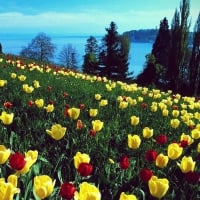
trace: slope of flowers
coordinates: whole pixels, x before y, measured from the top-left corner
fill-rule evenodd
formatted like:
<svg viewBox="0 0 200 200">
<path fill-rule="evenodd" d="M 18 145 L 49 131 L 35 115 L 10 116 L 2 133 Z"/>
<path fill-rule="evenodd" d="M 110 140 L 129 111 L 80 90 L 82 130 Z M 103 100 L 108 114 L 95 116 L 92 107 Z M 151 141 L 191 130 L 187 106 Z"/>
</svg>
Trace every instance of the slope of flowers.
<svg viewBox="0 0 200 200">
<path fill-rule="evenodd" d="M 164 199 L 200 199 L 200 100 L 196 97 L 184 97 L 179 94 L 141 87 L 134 83 L 128 84 L 119 81 L 113 82 L 103 77 L 91 76 L 53 66 L 41 65 L 14 57 L 2 55 L 0 59 L 0 191 L 3 200 L 10 199 L 52 199 L 101 200 Z"/>
</svg>

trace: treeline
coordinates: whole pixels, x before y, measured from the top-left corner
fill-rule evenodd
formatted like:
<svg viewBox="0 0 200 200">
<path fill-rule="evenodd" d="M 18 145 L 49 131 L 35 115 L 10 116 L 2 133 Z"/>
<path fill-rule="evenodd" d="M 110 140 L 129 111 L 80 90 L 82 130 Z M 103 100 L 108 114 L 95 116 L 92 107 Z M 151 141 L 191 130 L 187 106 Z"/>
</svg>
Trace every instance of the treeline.
<svg viewBox="0 0 200 200">
<path fill-rule="evenodd" d="M 158 33 L 158 30 L 160 29 L 140 29 L 138 30 L 133 30 L 124 32 L 123 34 L 129 38 L 131 43 L 137 42 L 140 43 L 149 43 L 147 42 L 153 43 L 155 40 Z M 193 36 L 193 32 L 189 32 L 188 41 L 190 46 L 191 44 L 192 46 Z"/>
</svg>

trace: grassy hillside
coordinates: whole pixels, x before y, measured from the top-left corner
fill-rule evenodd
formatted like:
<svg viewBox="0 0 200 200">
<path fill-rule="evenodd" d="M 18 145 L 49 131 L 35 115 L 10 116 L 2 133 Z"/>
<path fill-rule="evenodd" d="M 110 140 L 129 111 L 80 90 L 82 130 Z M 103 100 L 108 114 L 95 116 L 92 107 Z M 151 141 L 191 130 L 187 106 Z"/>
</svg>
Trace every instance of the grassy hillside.
<svg viewBox="0 0 200 200">
<path fill-rule="evenodd" d="M 0 59 L 0 111 L 0 177 L 5 178 L 0 180 L 0 194 L 9 196 L 13 199 L 62 199 L 78 199 L 82 200 L 97 199 L 107 200 L 140 199 L 148 200 L 157 198 L 172 199 L 200 199 L 200 188 L 199 184 L 200 174 L 200 100 L 192 97 L 184 97 L 178 94 L 172 94 L 170 90 L 166 93 L 159 90 L 141 87 L 136 84 L 127 84 L 119 81 L 115 82 L 108 80 L 104 77 L 92 76 L 60 68 L 56 66 L 39 65 L 36 63 L 10 56 L 2 55 Z"/>
</svg>

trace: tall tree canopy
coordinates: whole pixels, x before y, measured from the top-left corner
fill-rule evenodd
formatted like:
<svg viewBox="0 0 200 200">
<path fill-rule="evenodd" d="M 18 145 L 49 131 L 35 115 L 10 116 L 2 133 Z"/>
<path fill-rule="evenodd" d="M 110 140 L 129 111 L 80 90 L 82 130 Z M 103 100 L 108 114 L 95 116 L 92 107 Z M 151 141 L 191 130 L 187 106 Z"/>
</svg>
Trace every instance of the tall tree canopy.
<svg viewBox="0 0 200 200">
<path fill-rule="evenodd" d="M 170 87 L 176 91 L 180 92 L 183 85 L 188 78 L 187 75 L 189 70 L 188 69 L 187 57 L 188 51 L 188 39 L 189 33 L 190 23 L 188 19 L 190 10 L 190 0 L 183 0 L 180 4 L 180 10 L 179 12 L 176 8 L 175 12 L 171 27 L 171 46 L 169 59 L 169 63 L 168 76 L 170 84 Z"/>
<path fill-rule="evenodd" d="M 33 39 L 32 39 L 31 43 L 26 47 L 25 47 L 21 50 L 20 55 L 25 57 L 37 60 L 42 62 L 45 61 L 50 61 L 50 59 L 54 57 L 54 53 L 56 48 L 54 44 L 51 42 L 51 38 L 44 33 L 40 33 Z"/>
<path fill-rule="evenodd" d="M 100 71 L 101 75 L 105 76 L 111 79 L 124 80 L 126 79 L 129 73 L 128 72 L 128 58 L 130 47 L 130 43 L 128 39 L 126 36 L 122 36 L 118 34 L 117 29 L 117 25 L 113 22 L 111 22 L 109 28 L 106 28 L 106 32 L 107 32 L 102 41 L 102 47 L 99 58 L 100 62 Z"/>
<path fill-rule="evenodd" d="M 190 77 L 189 76 L 190 86 L 190 90 L 194 93 L 192 94 L 197 95 L 198 91 L 200 92 L 200 12 L 199 14 L 194 28 L 193 39 L 193 44 L 192 53 L 190 61 L 190 69 L 189 73 Z"/>
</svg>

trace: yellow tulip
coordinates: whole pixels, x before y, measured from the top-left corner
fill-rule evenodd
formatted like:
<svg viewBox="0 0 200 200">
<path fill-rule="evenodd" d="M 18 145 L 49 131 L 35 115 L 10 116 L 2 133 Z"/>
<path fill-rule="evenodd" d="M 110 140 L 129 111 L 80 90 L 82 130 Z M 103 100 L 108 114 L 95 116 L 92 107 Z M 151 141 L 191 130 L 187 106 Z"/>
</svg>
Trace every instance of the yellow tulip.
<svg viewBox="0 0 200 200">
<path fill-rule="evenodd" d="M 119 200 L 137 200 L 137 197 L 135 195 L 131 195 L 125 194 L 123 191 L 120 195 L 120 196 Z"/>
<path fill-rule="evenodd" d="M 35 88 L 39 88 L 40 86 L 40 85 L 39 81 L 35 80 L 34 79 L 33 84 Z"/>
<path fill-rule="evenodd" d="M 46 133 L 50 135 L 53 139 L 58 140 L 62 139 L 63 138 L 65 134 L 67 129 L 65 128 L 67 127 L 63 127 L 59 124 L 54 124 L 56 125 L 52 125 L 51 130 L 46 130 Z"/>
<path fill-rule="evenodd" d="M 74 120 L 78 119 L 78 118 L 80 114 L 80 110 L 81 109 L 77 108 L 71 107 L 73 108 L 69 108 L 68 111 L 69 117 L 73 119 Z"/>
<path fill-rule="evenodd" d="M 152 196 L 160 199 L 160 198 L 164 197 L 169 188 L 169 183 L 168 179 L 164 178 L 159 178 L 155 176 L 152 176 L 150 180 L 148 181 L 148 185 L 150 192 Z"/>
<path fill-rule="evenodd" d="M 175 128 L 179 128 L 178 127 L 180 123 L 181 122 L 177 119 L 171 119 L 170 123 L 172 128 L 177 129 Z"/>
<path fill-rule="evenodd" d="M 168 145 L 168 148 L 167 153 L 169 158 L 173 160 L 174 160 L 180 157 L 183 151 L 183 148 L 181 147 L 176 143 L 172 143 Z"/>
<path fill-rule="evenodd" d="M 17 77 L 16 73 L 11 73 L 11 78 L 15 79 Z"/>
<path fill-rule="evenodd" d="M 8 176 L 7 181 L 9 183 L 10 183 L 15 187 L 17 187 L 18 181 L 18 177 L 16 175 L 12 174 Z"/>
<path fill-rule="evenodd" d="M 36 98 L 35 103 L 38 108 L 42 108 L 44 105 L 44 100 L 42 99 L 37 99 Z"/>
<path fill-rule="evenodd" d="M 3 124 L 8 125 L 10 125 L 13 121 L 14 115 L 12 112 L 11 114 L 7 113 L 4 111 L 1 113 L 0 120 L 1 120 Z"/>
<path fill-rule="evenodd" d="M 156 112 L 158 107 L 156 102 L 152 102 L 151 109 L 152 112 Z"/>
<path fill-rule="evenodd" d="M 120 110 L 121 109 L 124 109 L 128 107 L 128 102 L 124 101 L 121 101 L 119 105 Z"/>
<path fill-rule="evenodd" d="M 200 153 L 200 143 L 198 143 L 197 148 L 197 152 Z"/>
<path fill-rule="evenodd" d="M 191 135 L 193 139 L 199 139 L 200 137 L 200 130 L 197 128 L 196 128 L 191 131 Z"/>
<path fill-rule="evenodd" d="M 172 113 L 173 118 L 174 117 L 178 117 L 179 115 L 179 110 L 173 110 Z"/>
<path fill-rule="evenodd" d="M 24 167 L 20 170 L 16 172 L 16 175 L 25 174 L 28 172 L 29 172 L 29 171 L 33 164 L 37 161 L 38 155 L 38 151 L 36 150 L 34 151 L 30 150 L 27 152 L 25 152 L 25 159 L 26 163 Z"/>
<path fill-rule="evenodd" d="M 103 107 L 104 106 L 108 105 L 108 100 L 104 99 L 102 99 L 99 103 L 99 105 Z"/>
<path fill-rule="evenodd" d="M 191 144 L 192 144 L 194 140 L 192 139 L 190 135 L 186 135 L 185 133 L 182 133 L 180 140 L 181 141 L 187 141 L 189 146 Z"/>
<path fill-rule="evenodd" d="M 90 162 L 90 158 L 88 154 L 83 153 L 79 152 L 78 151 L 74 157 L 74 165 L 77 170 L 79 166 L 81 163 L 89 163 Z"/>
<path fill-rule="evenodd" d="M 98 109 L 89 109 L 89 116 L 91 117 L 95 117 L 98 113 Z"/>
<path fill-rule="evenodd" d="M 165 154 L 160 153 L 156 158 L 156 166 L 162 168 L 166 167 L 168 163 L 169 159 L 168 156 L 163 155 Z"/>
<path fill-rule="evenodd" d="M 139 117 L 133 116 L 131 116 L 131 125 L 135 126 L 139 124 Z"/>
<path fill-rule="evenodd" d="M 10 149 L 7 149 L 4 145 L 0 145 L 0 164 L 4 164 L 8 159 L 11 153 Z"/>
<path fill-rule="evenodd" d="M 75 192 L 75 200 L 101 200 L 101 194 L 98 188 L 94 185 L 90 184 L 86 182 L 82 182 L 80 185 L 80 189 L 79 192 Z"/>
<path fill-rule="evenodd" d="M 138 135 L 134 135 L 128 134 L 128 147 L 132 149 L 136 149 L 140 147 L 141 141 L 140 137 Z"/>
<path fill-rule="evenodd" d="M 20 75 L 19 74 L 18 79 L 23 82 L 24 81 L 26 80 L 26 76 L 22 75 Z"/>
<path fill-rule="evenodd" d="M 45 175 L 39 175 L 41 176 L 36 176 L 34 177 L 34 181 L 33 186 L 36 194 L 40 199 L 44 199 L 51 195 L 51 194 L 53 191 L 55 185 L 55 181 L 52 181 L 52 180 L 49 176 Z"/>
<path fill-rule="evenodd" d="M 93 120 L 92 123 L 92 129 L 97 132 L 101 131 L 102 127 L 103 129 L 104 122 L 103 122 L 99 120 Z"/>
<path fill-rule="evenodd" d="M 187 157 L 188 156 L 184 156 L 182 159 L 180 165 L 178 162 L 178 165 L 183 173 L 187 173 L 191 171 L 192 173 L 194 170 L 196 162 L 194 162 L 191 156 Z"/>
<path fill-rule="evenodd" d="M 47 113 L 53 112 L 55 107 L 54 106 L 53 104 L 49 104 L 43 108 L 45 109 Z"/>
<path fill-rule="evenodd" d="M 7 80 L 0 80 L 0 87 L 3 87 L 7 84 Z"/>
<path fill-rule="evenodd" d="M 23 86 L 22 86 L 24 91 L 27 93 L 32 93 L 34 91 L 34 87 L 30 86 L 27 85 L 29 84 L 23 84 Z"/>
<path fill-rule="evenodd" d="M 169 113 L 170 112 L 166 109 L 163 109 L 162 111 L 162 115 L 165 117 L 167 117 Z"/>
<path fill-rule="evenodd" d="M 10 175 L 8 178 L 7 182 L 6 183 L 4 178 L 0 178 L 0 188 L 1 200 L 13 200 L 15 194 L 20 193 L 20 191 L 17 187 L 16 189 L 17 181 L 17 177 L 14 175 Z"/>
<path fill-rule="evenodd" d="M 149 138 L 153 136 L 153 129 L 148 128 L 150 127 L 145 127 L 142 132 L 144 138 Z"/>
<path fill-rule="evenodd" d="M 100 100 L 102 96 L 99 94 L 95 94 L 95 98 L 96 100 Z"/>
</svg>

